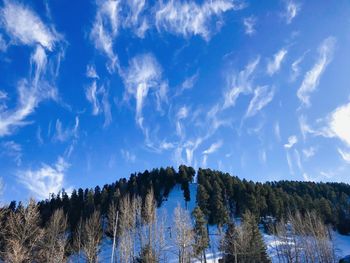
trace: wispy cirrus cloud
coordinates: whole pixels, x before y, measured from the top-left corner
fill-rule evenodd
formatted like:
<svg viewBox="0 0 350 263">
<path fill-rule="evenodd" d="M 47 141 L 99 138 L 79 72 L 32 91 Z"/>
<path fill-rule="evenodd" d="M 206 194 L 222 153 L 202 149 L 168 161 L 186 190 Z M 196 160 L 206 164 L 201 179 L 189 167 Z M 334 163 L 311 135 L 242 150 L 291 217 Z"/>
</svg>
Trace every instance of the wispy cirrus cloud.
<svg viewBox="0 0 350 263">
<path fill-rule="evenodd" d="M 300 65 L 304 59 L 304 57 L 306 53 L 305 51 L 305 53 L 294 61 L 293 62 L 291 66 L 291 70 L 290 81 L 293 82 L 300 76 Z"/>
<path fill-rule="evenodd" d="M 222 147 L 223 143 L 223 141 L 221 140 L 218 141 L 210 145 L 210 147 L 203 151 L 204 156 L 205 155 L 208 155 L 213 153 L 220 149 Z"/>
<path fill-rule="evenodd" d="M 6 31 L 11 38 L 14 43 L 22 44 L 26 45 L 35 46 L 39 44 L 43 47 L 51 51 L 53 50 L 55 44 L 59 39 L 60 37 L 57 33 L 52 26 L 48 26 L 44 24 L 40 18 L 30 9 L 28 7 L 13 1 L 4 1 L 4 7 L 0 11 L 1 17 L 0 24 Z"/>
<path fill-rule="evenodd" d="M 18 182 L 22 184 L 38 199 L 45 199 L 49 198 L 49 195 L 53 193 L 57 194 L 64 187 L 65 173 L 70 165 L 60 156 L 53 165 L 48 165 L 43 163 L 40 168 L 36 169 L 21 170 L 17 174 L 17 178 Z"/>
<path fill-rule="evenodd" d="M 306 148 L 302 150 L 303 156 L 307 159 L 308 159 L 314 156 L 316 152 L 316 148 L 314 147 L 308 147 L 310 148 Z"/>
<path fill-rule="evenodd" d="M 331 114 L 329 119 L 329 123 L 330 135 L 337 137 L 342 141 L 349 147 L 350 147 L 350 103 L 344 105 L 342 105 L 335 109 Z"/>
<path fill-rule="evenodd" d="M 301 9 L 301 5 L 292 0 L 288 0 L 287 2 L 286 0 L 286 4 L 284 16 L 286 19 L 286 23 L 289 24 L 293 21 L 293 20 L 298 14 Z"/>
<path fill-rule="evenodd" d="M 305 75 L 302 83 L 300 87 L 297 92 L 297 96 L 304 106 L 310 106 L 310 96 L 316 89 L 319 84 L 320 79 L 325 70 L 332 58 L 333 53 L 335 46 L 336 39 L 333 37 L 327 37 L 321 44 L 318 49 L 318 54 L 319 54 L 318 58 L 316 62 L 313 66 Z"/>
<path fill-rule="evenodd" d="M 133 58 L 129 61 L 129 66 L 126 70 L 122 75 L 126 90 L 126 98 L 131 95 L 136 101 L 136 121 L 139 126 L 143 129 L 143 122 L 144 118 L 142 112 L 144 105 L 146 99 L 148 95 L 150 90 L 153 89 L 157 100 L 157 104 L 159 105 L 167 99 L 166 91 L 167 87 L 166 81 L 162 80 L 162 70 L 158 62 L 155 57 L 151 54 L 143 54 L 137 56 Z"/>
<path fill-rule="evenodd" d="M 161 1 L 156 11 L 155 18 L 158 31 L 164 30 L 186 37 L 196 35 L 200 36 L 206 40 L 209 40 L 213 33 L 213 28 L 212 21 L 216 18 L 220 18 L 220 15 L 230 10 L 236 10 L 244 8 L 244 4 L 235 2 L 230 0 L 222 0 L 206 1 L 201 4 L 199 4 L 194 1 L 177 1 L 171 0 L 164 3 Z"/>
<path fill-rule="evenodd" d="M 254 95 L 252 99 L 249 104 L 248 108 L 245 115 L 245 118 L 251 117 L 255 115 L 272 101 L 274 96 L 274 88 L 270 88 L 269 86 L 258 86 L 254 91 Z"/>
<path fill-rule="evenodd" d="M 185 91 L 193 88 L 197 81 L 199 76 L 199 74 L 197 71 L 196 73 L 185 79 L 180 86 L 177 91 L 176 90 L 175 96 L 179 96 L 180 95 Z"/>
<path fill-rule="evenodd" d="M 2 34 L 0 34 L 0 52 L 5 52 L 7 49 L 8 45 L 5 41 Z"/>
<path fill-rule="evenodd" d="M 113 49 L 114 41 L 119 32 L 120 22 L 119 12 L 120 6 L 120 1 L 97 1 L 97 10 L 95 18 L 90 34 L 90 38 L 93 42 L 96 49 L 103 53 L 109 60 L 107 67 L 110 72 L 114 71 L 116 67 L 119 67 L 118 63 L 118 58 Z"/>
<path fill-rule="evenodd" d="M 121 149 L 121 154 L 125 161 L 130 163 L 134 163 L 136 159 L 136 155 L 127 150 Z"/>
<path fill-rule="evenodd" d="M 151 26 L 147 16 L 143 15 L 142 14 L 145 9 L 146 5 L 146 1 L 144 0 L 129 0 L 131 1 L 126 1 L 127 9 L 127 15 L 125 19 L 122 20 L 124 20 L 123 25 L 125 27 L 131 28 L 135 33 L 138 37 L 143 38 L 145 35 L 145 33 L 150 27 Z"/>
<path fill-rule="evenodd" d="M 223 109 L 225 109 L 234 106 L 238 97 L 242 94 L 248 94 L 252 92 L 252 82 L 254 78 L 253 74 L 260 60 L 260 57 L 258 57 L 252 61 L 246 66 L 244 70 L 241 71 L 237 74 L 231 72 L 227 74 L 227 84 L 228 88 L 224 95 L 224 100 Z"/>
<path fill-rule="evenodd" d="M 70 139 L 72 138 L 76 138 L 78 137 L 79 123 L 79 119 L 77 116 L 75 119 L 75 123 L 73 127 L 70 127 L 64 128 L 61 121 L 58 119 L 56 120 L 55 131 L 53 138 L 54 141 L 65 142 Z"/>
<path fill-rule="evenodd" d="M 340 155 L 344 161 L 350 164 L 350 151 L 346 151 L 339 148 L 338 147 L 338 151 Z"/>
<path fill-rule="evenodd" d="M 27 78 L 20 79 L 17 84 L 17 90 L 18 96 L 16 106 L 10 109 L 6 106 L 2 105 L 0 109 L 0 136 L 10 135 L 19 127 L 26 125 L 31 122 L 26 119 L 37 110 L 36 109 L 41 102 L 48 99 L 58 100 L 58 92 L 54 84 L 61 59 L 64 53 L 63 42 L 63 38 L 57 33 L 52 25 L 45 25 L 38 15 L 32 10 L 26 6 L 12 1 L 5 1 L 3 6 L 0 10 L 1 15 L 0 26 L 4 29 L 11 41 L 11 45 L 26 45 L 34 48 L 30 58 L 30 70 Z"/>
<path fill-rule="evenodd" d="M 25 119 L 34 112 L 40 102 L 47 99 L 52 99 L 57 100 L 58 94 L 57 89 L 45 81 L 43 81 L 43 74 L 46 72 L 47 58 L 45 51 L 41 46 L 38 46 L 31 57 L 31 62 L 33 69 L 32 77 L 29 80 L 25 79 L 20 80 L 17 87 L 18 97 L 17 104 L 14 109 L 3 109 L 0 113 L 0 136 L 5 136 L 11 134 L 16 128 L 29 124 Z"/>
<path fill-rule="evenodd" d="M 287 149 L 289 149 L 293 147 L 298 141 L 298 140 L 297 136 L 293 135 L 288 138 L 288 143 L 284 144 L 284 147 Z"/>
<path fill-rule="evenodd" d="M 112 121 L 111 107 L 109 101 L 109 93 L 107 89 L 103 86 L 97 87 L 97 83 L 99 79 L 99 77 L 94 66 L 92 65 L 88 65 L 87 70 L 87 74 L 86 72 L 87 77 L 93 79 L 92 83 L 85 90 L 85 95 L 87 100 L 91 103 L 92 107 L 92 114 L 96 116 L 102 113 L 103 113 L 105 118 L 104 127 L 107 127 Z"/>
<path fill-rule="evenodd" d="M 7 156 L 13 159 L 17 166 L 20 166 L 22 162 L 22 146 L 19 144 L 13 141 L 4 141 L 6 142 L 2 142 L 0 145 L 2 149 L 0 156 Z"/>
<path fill-rule="evenodd" d="M 256 32 L 255 26 L 257 22 L 257 18 L 254 16 L 250 16 L 243 19 L 243 23 L 245 30 L 245 34 L 249 35 L 250 36 L 254 35 Z"/>
<path fill-rule="evenodd" d="M 279 71 L 283 61 L 285 58 L 288 52 L 286 49 L 283 48 L 277 52 L 273 57 L 273 59 L 270 59 L 267 65 L 267 73 L 271 76 L 278 72 Z"/>
</svg>

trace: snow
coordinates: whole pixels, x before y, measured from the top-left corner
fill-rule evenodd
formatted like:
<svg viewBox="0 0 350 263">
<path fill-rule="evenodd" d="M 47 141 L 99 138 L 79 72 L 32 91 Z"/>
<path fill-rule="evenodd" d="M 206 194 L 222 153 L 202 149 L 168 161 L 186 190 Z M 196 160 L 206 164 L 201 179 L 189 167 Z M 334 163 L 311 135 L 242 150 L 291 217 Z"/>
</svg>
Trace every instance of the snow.
<svg viewBox="0 0 350 263">
<path fill-rule="evenodd" d="M 166 229 L 170 229 L 174 226 L 173 217 L 173 211 L 179 204 L 182 208 L 186 208 L 186 203 L 184 199 L 183 191 L 181 189 L 180 185 L 176 185 L 170 193 L 168 198 L 162 204 L 160 208 L 158 208 L 158 215 L 166 214 Z M 221 255 L 219 247 L 221 237 L 216 226 L 209 226 L 210 246 L 207 251 L 207 263 L 217 263 Z M 346 255 L 350 255 L 350 236 L 344 236 L 334 231 L 334 241 L 339 257 L 345 257 Z M 109 238 L 104 238 L 101 247 L 101 251 L 99 255 L 99 262 L 110 262 L 112 243 Z M 273 246 L 277 243 L 275 236 L 266 234 L 261 230 L 267 249 L 269 255 L 273 261 L 277 263 Z M 166 240 L 169 245 L 167 255 L 168 262 L 173 263 L 177 263 L 178 261 L 173 245 L 173 242 L 170 237 L 170 234 L 166 234 Z M 191 199 L 187 204 L 187 208 L 191 214 L 196 205 L 196 199 L 197 184 L 190 184 L 190 195 Z M 74 263 L 77 262 L 83 262 L 82 260 L 78 261 L 77 255 L 70 258 L 70 262 Z M 240 223 L 240 219 L 236 218 L 235 222 L 239 225 Z M 193 262 L 199 262 L 198 260 Z"/>
</svg>

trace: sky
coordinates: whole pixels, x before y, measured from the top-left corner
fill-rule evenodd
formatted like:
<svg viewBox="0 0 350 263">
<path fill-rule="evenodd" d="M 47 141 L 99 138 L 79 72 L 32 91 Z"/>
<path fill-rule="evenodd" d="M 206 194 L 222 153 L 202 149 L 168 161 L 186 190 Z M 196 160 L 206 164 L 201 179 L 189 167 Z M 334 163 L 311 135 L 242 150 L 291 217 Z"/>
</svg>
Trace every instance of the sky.
<svg viewBox="0 0 350 263">
<path fill-rule="evenodd" d="M 169 0 L 157 1 L 135 0 L 97 1 L 39 0 L 0 0 L 0 172 L 3 201 L 49 198 L 50 193 L 111 183 L 134 172 L 160 167 L 185 165 L 216 169 L 250 180 L 259 181 L 285 180 L 350 182 L 350 2 L 346 0 L 319 1 L 283 0 L 266 1 L 240 0 Z"/>
</svg>

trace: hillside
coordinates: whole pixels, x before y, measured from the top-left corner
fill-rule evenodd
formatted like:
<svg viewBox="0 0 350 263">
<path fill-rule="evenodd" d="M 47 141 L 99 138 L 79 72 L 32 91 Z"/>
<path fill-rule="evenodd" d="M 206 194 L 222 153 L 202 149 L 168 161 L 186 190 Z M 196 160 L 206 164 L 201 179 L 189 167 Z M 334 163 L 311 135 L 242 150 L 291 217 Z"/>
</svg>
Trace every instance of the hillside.
<svg viewBox="0 0 350 263">
<path fill-rule="evenodd" d="M 61 257 L 72 262 L 95 262 L 98 257 L 99 262 L 110 262 L 113 240 L 116 236 L 115 259 L 140 260 L 144 257 L 159 257 L 160 262 L 178 262 L 179 255 L 199 260 L 205 256 L 208 262 L 228 255 L 225 249 L 234 249 L 236 242 L 242 242 L 240 249 L 245 246 L 246 252 L 240 252 L 265 262 L 270 258 L 275 262 L 282 262 L 286 248 L 304 258 L 311 257 L 314 249 L 322 249 L 316 259 L 326 252 L 328 258 L 332 255 L 333 260 L 350 254 L 350 237 L 342 234 L 348 234 L 350 225 L 350 186 L 342 183 L 322 183 L 286 181 L 261 183 L 249 181 L 218 171 L 203 168 L 198 170 L 182 165 L 177 171 L 171 167 L 156 169 L 133 174 L 127 179 L 120 179 L 114 183 L 91 189 L 74 189 L 70 195 L 63 190 L 49 199 L 43 200 L 36 204 L 32 201 L 27 205 L 13 203 L 1 209 L 1 224 L 7 231 L 1 233 L 1 243 L 6 255 L 9 244 L 13 244 L 12 238 L 23 235 L 30 241 L 33 236 L 26 237 L 28 232 L 21 233 L 25 228 L 34 229 L 39 235 L 36 252 L 46 248 L 45 241 L 53 232 L 60 236 L 53 238 L 64 252 Z M 231 227 L 234 244 L 227 247 L 222 246 L 230 236 Z M 21 235 L 12 236 L 12 232 L 20 231 Z M 93 250 L 88 250 L 88 246 L 93 246 Z M 93 257 L 88 260 L 88 253 Z"/>
</svg>

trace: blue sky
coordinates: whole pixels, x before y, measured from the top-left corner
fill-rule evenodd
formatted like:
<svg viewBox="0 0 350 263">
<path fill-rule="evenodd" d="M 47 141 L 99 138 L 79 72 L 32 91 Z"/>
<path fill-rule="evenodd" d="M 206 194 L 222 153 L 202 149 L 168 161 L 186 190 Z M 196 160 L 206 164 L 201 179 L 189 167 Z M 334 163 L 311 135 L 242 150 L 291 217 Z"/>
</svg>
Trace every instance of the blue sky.
<svg viewBox="0 0 350 263">
<path fill-rule="evenodd" d="M 2 200 L 27 199 L 31 196 L 41 199 L 63 188 L 92 187 L 112 182 L 133 172 L 163 166 L 177 166 L 181 164 L 218 169 L 249 179 L 261 181 L 281 179 L 350 182 L 350 2 L 346 0 L 332 1 L 247 1 L 216 0 L 208 1 L 147 1 L 143 0 L 113 1 L 77 1 L 55 0 L 29 1 L 1 0 L 0 5 L 0 170 L 3 188 Z"/>
</svg>

